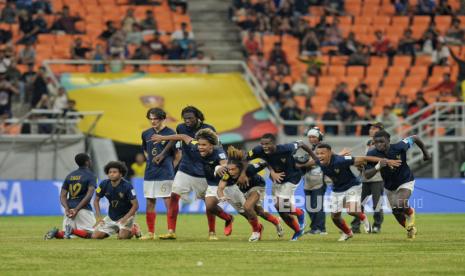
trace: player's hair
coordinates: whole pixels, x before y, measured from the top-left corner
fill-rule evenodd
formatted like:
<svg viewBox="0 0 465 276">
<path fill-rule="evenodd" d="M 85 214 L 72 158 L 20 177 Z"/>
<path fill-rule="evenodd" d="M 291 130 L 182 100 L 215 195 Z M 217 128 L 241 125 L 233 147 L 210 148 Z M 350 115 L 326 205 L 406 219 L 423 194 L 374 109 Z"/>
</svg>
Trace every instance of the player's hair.
<svg viewBox="0 0 465 276">
<path fill-rule="evenodd" d="M 273 141 L 274 142 L 276 142 L 276 136 L 270 133 L 266 133 L 260 138 L 263 139 L 269 139 Z"/>
<path fill-rule="evenodd" d="M 383 137 L 389 140 L 391 136 L 390 135 L 387 131 L 383 130 L 381 130 L 377 132 L 376 133 L 374 136 L 374 138 L 379 138 Z"/>
<path fill-rule="evenodd" d="M 316 148 L 317 149 L 327 149 L 331 151 L 332 149 L 330 145 L 326 143 L 321 143 L 317 145 Z"/>
<path fill-rule="evenodd" d="M 217 134 L 212 130 L 208 128 L 205 128 L 200 130 L 196 133 L 195 138 L 196 140 L 203 139 L 207 140 L 210 144 L 215 145 L 215 146 L 219 144 L 219 139 Z"/>
<path fill-rule="evenodd" d="M 196 118 L 202 122 L 205 121 L 205 118 L 203 113 L 197 108 L 193 106 L 188 106 L 184 108 L 181 113 L 181 116 L 184 116 L 184 114 L 189 113 L 193 113 Z"/>
<path fill-rule="evenodd" d="M 150 119 L 150 114 L 154 115 L 157 118 L 162 120 L 166 119 L 166 113 L 163 109 L 159 108 L 151 108 L 147 111 L 146 118 L 149 119 Z"/>
<path fill-rule="evenodd" d="M 236 165 L 241 171 L 243 167 L 243 165 L 242 161 L 244 160 L 244 152 L 241 150 L 233 146 L 229 146 L 227 150 L 228 159 L 228 163 Z"/>
<path fill-rule="evenodd" d="M 75 156 L 75 161 L 78 166 L 81 167 L 85 166 L 87 161 L 90 161 L 91 158 L 90 157 L 87 153 L 80 153 Z"/>
<path fill-rule="evenodd" d="M 122 175 L 122 177 L 125 177 L 128 171 L 127 167 L 124 162 L 118 161 L 110 161 L 109 163 L 105 165 L 104 170 L 105 174 L 108 174 L 110 169 L 117 169 Z"/>
</svg>

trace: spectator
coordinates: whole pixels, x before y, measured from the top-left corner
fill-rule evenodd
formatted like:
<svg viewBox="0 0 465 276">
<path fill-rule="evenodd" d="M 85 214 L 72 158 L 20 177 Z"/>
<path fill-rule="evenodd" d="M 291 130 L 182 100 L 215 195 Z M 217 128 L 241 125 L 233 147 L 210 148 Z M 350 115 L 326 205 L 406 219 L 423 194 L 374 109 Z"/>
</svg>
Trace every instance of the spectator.
<svg viewBox="0 0 465 276">
<path fill-rule="evenodd" d="M 258 52 L 258 53 L 256 58 L 252 58 L 252 69 L 255 75 L 259 81 L 263 82 L 265 77 L 265 74 L 268 68 L 268 62 L 265 58 L 263 52 Z"/>
<path fill-rule="evenodd" d="M 424 108 L 428 105 L 425 99 L 421 96 L 422 97 L 417 97 L 411 104 L 410 102 L 409 108 L 407 112 L 407 115 L 410 116 L 418 112 Z M 427 112 L 423 112 L 419 118 L 417 118 L 415 122 L 417 122 L 423 120 L 427 118 L 432 115 L 431 111 L 425 111 Z"/>
<path fill-rule="evenodd" d="M 203 51 L 198 51 L 196 57 L 191 60 L 196 61 L 210 61 L 211 59 L 210 57 L 206 56 L 205 55 Z M 199 65 L 197 66 L 196 66 L 199 73 L 208 73 L 208 69 L 209 69 L 208 65 Z"/>
<path fill-rule="evenodd" d="M 387 129 L 397 125 L 399 121 L 399 119 L 392 111 L 392 110 L 390 106 L 385 106 L 384 105 L 382 114 L 378 115 L 376 119 L 377 121 L 382 123 L 385 127 Z"/>
<path fill-rule="evenodd" d="M 301 17 L 298 21 L 296 26 L 294 26 L 293 31 L 293 35 L 300 41 L 302 41 L 305 35 L 310 31 L 312 31 L 312 29 L 309 25 L 305 18 Z M 257 30 L 260 32 L 262 31 Z M 316 36 L 316 33 L 315 34 Z"/>
<path fill-rule="evenodd" d="M 3 9 L 1 13 L 1 21 L 6 23 L 9 24 L 15 24 L 16 22 L 16 18 L 17 14 L 16 7 L 14 2 L 7 2 L 6 6 Z"/>
<path fill-rule="evenodd" d="M 60 17 L 53 23 L 52 30 L 65 32 L 67 34 L 77 34 L 81 33 L 76 27 L 75 23 L 82 20 L 82 19 L 79 15 L 75 16 L 71 16 L 70 13 L 69 7 L 65 5 L 62 10 Z"/>
<path fill-rule="evenodd" d="M 454 15 L 453 11 L 451 6 L 449 5 L 447 0 L 440 0 L 439 3 L 438 7 L 435 10 L 435 14 L 438 15 L 450 15 L 448 16 Z"/>
<path fill-rule="evenodd" d="M 348 56 L 357 51 L 357 47 L 361 44 L 356 40 L 354 32 L 350 32 L 347 38 L 343 40 L 343 42 L 338 45 L 338 49 L 339 51 L 342 55 L 346 55 Z"/>
<path fill-rule="evenodd" d="M 335 17 L 332 24 L 327 28 L 326 28 L 324 41 L 322 44 L 325 46 L 336 46 L 343 42 L 343 38 L 341 29 L 339 27 L 339 19 L 336 18 L 338 17 Z"/>
<path fill-rule="evenodd" d="M 418 0 L 416 10 L 417 8 L 417 15 L 433 15 L 434 13 L 435 5 L 435 1 L 433 0 Z"/>
<path fill-rule="evenodd" d="M 178 43 L 172 43 L 167 46 L 167 59 L 170 60 L 177 60 L 182 59 L 182 50 L 179 45 Z"/>
<path fill-rule="evenodd" d="M 131 32 L 127 33 L 126 36 L 126 43 L 129 44 L 139 46 L 144 42 L 144 38 L 141 27 L 136 23 L 134 23 L 132 28 Z"/>
<path fill-rule="evenodd" d="M 35 109 L 39 109 L 45 111 L 49 110 L 51 109 L 51 105 L 49 97 L 47 94 L 43 94 L 38 102 L 34 107 Z M 39 123 L 38 126 L 38 133 L 41 134 L 47 134 L 52 133 L 52 131 L 54 127 L 55 126 L 49 123 Z M 37 115 L 36 114 L 35 119 L 48 119 L 52 117 L 50 114 L 40 114 L 42 115 Z M 35 133 L 35 131 L 32 132 Z"/>
<path fill-rule="evenodd" d="M 12 37 L 12 32 L 9 30 L 1 29 L 0 27 L 0 44 L 4 44 L 10 42 L 13 36 Z"/>
<path fill-rule="evenodd" d="M 21 78 L 20 95 L 21 102 L 24 103 L 30 100 L 31 95 L 33 94 L 34 82 L 37 74 L 34 70 L 34 65 L 33 63 L 29 63 L 28 65 L 27 63 L 27 71 L 22 74 Z"/>
<path fill-rule="evenodd" d="M 89 47 L 87 47 L 83 46 L 82 39 L 79 37 L 75 39 L 75 40 L 71 46 L 70 49 L 71 58 L 74 59 L 84 59 L 88 58 L 86 57 L 88 52 L 92 51 L 93 50 Z"/>
<path fill-rule="evenodd" d="M 320 48 L 320 44 L 316 35 L 314 31 L 310 30 L 308 30 L 305 35 L 300 44 L 300 48 L 302 55 L 309 55 L 307 56 L 319 55 L 321 54 L 319 48 Z"/>
<path fill-rule="evenodd" d="M 257 16 L 256 27 L 254 28 L 257 32 L 265 34 L 271 32 L 271 25 L 270 20 L 268 17 L 261 13 L 260 12 Z"/>
<path fill-rule="evenodd" d="M 0 53 L 0 70 L 8 70 L 11 64 L 15 59 L 13 51 L 13 47 L 9 46 L 1 50 Z"/>
<path fill-rule="evenodd" d="M 191 39 L 189 38 L 189 34 L 187 31 L 183 33 L 183 35 L 182 39 L 176 40 L 173 43 L 178 44 L 181 50 L 181 55 L 183 59 L 191 59 L 189 58 L 195 57 L 195 50 L 196 52 L 195 42 Z"/>
<path fill-rule="evenodd" d="M 41 11 L 47 14 L 52 14 L 52 5 L 49 0 L 35 0 L 32 4 L 32 13 L 38 13 Z"/>
<path fill-rule="evenodd" d="M 405 55 L 409 55 L 413 57 L 415 57 L 416 53 L 416 46 L 417 42 L 412 36 L 412 30 L 408 27 L 404 32 L 403 36 L 400 39 L 398 45 L 398 50 L 399 54 Z"/>
<path fill-rule="evenodd" d="M 436 42 L 433 32 L 429 31 L 426 31 L 423 36 L 421 40 L 419 42 L 421 48 L 420 53 L 426 55 L 432 55 L 435 48 Z"/>
<path fill-rule="evenodd" d="M 96 61 L 100 61 L 104 62 L 106 60 L 106 56 L 105 52 L 100 44 L 97 44 L 95 49 L 92 55 L 92 60 Z M 103 63 L 99 64 L 93 64 L 92 67 L 92 72 L 98 73 L 102 73 L 105 72 L 105 64 Z"/>
<path fill-rule="evenodd" d="M 394 0 L 392 1 L 396 12 L 396 15 L 400 15 L 402 16 L 407 15 L 407 13 L 409 9 L 409 5 L 408 0 Z"/>
<path fill-rule="evenodd" d="M 343 82 L 340 82 L 336 87 L 336 88 L 333 93 L 333 100 L 335 107 L 342 110 L 346 104 L 348 104 L 350 98 L 349 95 L 347 83 Z"/>
<path fill-rule="evenodd" d="M 135 158 L 135 162 L 131 164 L 131 169 L 133 173 L 133 177 L 143 178 L 145 173 L 146 163 L 145 157 L 144 154 L 140 153 L 138 153 Z"/>
<path fill-rule="evenodd" d="M 19 88 L 20 86 L 21 73 L 17 67 L 17 63 L 15 59 L 12 59 L 8 68 L 6 72 L 6 75 L 7 79 L 14 87 Z"/>
<path fill-rule="evenodd" d="M 355 100 L 355 106 L 361 106 L 368 107 L 372 105 L 372 100 L 373 94 L 368 87 L 368 85 L 364 83 L 362 83 L 354 90 Z"/>
<path fill-rule="evenodd" d="M 143 43 L 139 48 L 137 48 L 134 54 L 131 58 L 131 59 L 136 60 L 149 60 L 151 55 L 151 51 L 149 46 L 147 43 Z"/>
<path fill-rule="evenodd" d="M 451 77 L 450 73 L 444 73 L 443 75 L 443 79 L 440 83 L 436 85 L 431 87 L 424 90 L 425 93 L 430 92 L 436 91 L 437 92 L 444 92 L 450 95 L 453 95 L 456 84 L 452 79 L 451 81 Z"/>
<path fill-rule="evenodd" d="M 327 21 L 326 16 L 321 16 L 319 23 L 314 27 L 314 29 L 316 33 L 319 40 L 322 41 L 324 40 L 326 34 L 326 30 L 330 27 L 330 25 Z"/>
<path fill-rule="evenodd" d="M 465 31 L 461 28 L 460 24 L 460 20 L 456 18 L 455 17 L 452 21 L 450 28 L 447 30 L 445 38 L 445 42 L 448 44 L 457 45 L 462 45 L 464 41 Z"/>
<path fill-rule="evenodd" d="M 26 64 L 35 63 L 36 53 L 36 52 L 31 43 L 27 43 L 25 47 L 24 48 L 20 50 L 18 57 L 18 63 L 21 64 Z"/>
<path fill-rule="evenodd" d="M 106 28 L 99 36 L 99 38 L 106 41 L 110 39 L 116 32 L 117 30 L 114 26 L 114 25 L 113 21 L 107 21 L 106 24 Z"/>
<path fill-rule="evenodd" d="M 129 54 L 129 52 L 126 46 L 125 41 L 125 37 L 123 32 L 119 31 L 114 34 L 109 41 L 108 50 L 108 54 L 111 56 L 117 55 L 123 58 L 127 57 Z"/>
<path fill-rule="evenodd" d="M 376 116 L 373 115 L 371 106 L 368 106 L 366 109 L 362 118 L 360 118 L 361 120 L 371 122 L 375 120 Z M 364 124 L 361 129 L 361 133 L 360 135 L 364 136 L 368 136 L 369 134 L 369 130 L 371 126 L 371 124 Z"/>
<path fill-rule="evenodd" d="M 184 22 L 182 23 L 181 24 L 181 29 L 176 31 L 172 33 L 171 38 L 172 42 L 173 41 L 185 38 L 184 37 L 184 33 L 187 32 L 188 34 L 188 38 L 192 40 L 194 40 L 194 34 L 190 31 L 188 29 L 188 24 Z"/>
<path fill-rule="evenodd" d="M 265 89 L 265 91 L 267 95 L 273 103 L 279 101 L 279 85 L 277 81 L 272 79 L 268 84 Z"/>
<path fill-rule="evenodd" d="M 284 106 L 288 100 L 289 99 L 293 99 L 293 93 L 289 84 L 287 83 L 281 83 L 279 87 L 279 102 L 280 106 L 284 107 Z"/>
<path fill-rule="evenodd" d="M 445 66 L 449 64 L 448 60 L 450 56 L 450 52 L 448 47 L 446 47 L 444 43 L 439 43 L 437 49 L 434 50 L 432 54 L 432 65 L 435 66 L 433 65 Z"/>
<path fill-rule="evenodd" d="M 325 13 L 328 15 L 333 15 L 340 16 L 344 14 L 344 0 L 324 0 L 323 5 L 324 5 Z"/>
<path fill-rule="evenodd" d="M 383 35 L 382 31 L 378 30 L 375 33 L 376 40 L 372 43 L 372 53 L 379 56 L 392 55 L 394 54 L 392 48 L 390 40 Z"/>
<path fill-rule="evenodd" d="M 285 120 L 292 121 L 298 121 L 303 119 L 302 115 L 302 111 L 297 107 L 294 99 L 292 98 L 288 98 L 290 99 L 287 99 L 280 113 L 281 118 Z M 296 125 L 284 125 L 283 130 L 285 135 L 290 135 L 294 136 L 298 135 L 298 126 Z"/>
<path fill-rule="evenodd" d="M 461 90 L 461 86 L 463 82 L 465 79 L 465 60 L 461 59 L 455 55 L 454 51 L 450 50 L 451 55 L 455 62 L 457 63 L 459 70 L 458 69 L 457 82 L 456 93 L 459 92 L 458 94 L 460 94 Z"/>
<path fill-rule="evenodd" d="M 127 8 L 126 14 L 123 19 L 121 23 L 122 29 L 125 33 L 129 33 L 132 32 L 132 31 L 134 24 L 137 24 L 137 21 L 134 15 L 134 10 L 133 8 L 129 8 L 128 10 Z"/>
<path fill-rule="evenodd" d="M 149 46 L 152 54 L 155 55 L 161 56 L 162 57 L 166 55 L 166 50 L 167 52 L 166 45 L 160 40 L 160 36 L 158 32 L 154 32 L 152 39 L 148 41 Z"/>
<path fill-rule="evenodd" d="M 302 73 L 300 80 L 294 83 L 293 87 L 292 85 L 292 90 L 295 96 L 296 95 L 300 95 L 305 96 L 308 98 L 309 98 L 315 94 L 315 88 L 312 86 L 310 87 L 307 82 L 308 75 L 306 73 Z"/>
<path fill-rule="evenodd" d="M 321 120 L 326 121 L 340 121 L 340 116 L 338 110 L 334 105 L 330 103 L 328 106 L 327 110 L 323 113 Z M 328 134 L 333 135 L 338 135 L 338 126 L 336 125 L 325 125 L 324 127 L 324 131 Z"/>
<path fill-rule="evenodd" d="M 12 102 L 12 98 L 13 94 L 19 94 L 19 90 L 15 87 L 7 80 L 6 75 L 6 71 L 0 71 L 0 117 L 11 118 L 12 116 L 12 112 L 11 108 Z"/>
<path fill-rule="evenodd" d="M 306 0 L 294 0 L 294 4 L 295 14 L 298 16 L 304 16 L 309 14 L 309 11 L 310 1 Z"/>
<path fill-rule="evenodd" d="M 256 55 L 260 50 L 261 48 L 259 41 L 256 39 L 255 34 L 254 32 L 250 31 L 249 30 L 247 37 L 244 41 L 244 45 L 246 56 Z"/>
<path fill-rule="evenodd" d="M 183 14 L 186 14 L 188 6 L 187 0 L 168 0 L 168 3 L 172 11 L 176 11 L 176 7 L 181 7 L 181 10 Z"/>
<path fill-rule="evenodd" d="M 344 107 L 340 113 L 340 117 L 343 122 L 345 125 L 345 135 L 349 135 L 350 136 L 355 134 L 356 130 L 356 126 L 351 124 L 360 119 L 357 113 L 354 109 L 352 105 L 353 104 L 347 103 Z"/>
<path fill-rule="evenodd" d="M 286 53 L 283 50 L 280 42 L 276 42 L 271 52 L 270 53 L 269 60 L 269 64 L 272 65 L 276 64 L 279 60 L 280 61 L 285 64 L 288 64 L 287 59 Z"/>
<path fill-rule="evenodd" d="M 38 26 L 35 25 L 33 20 L 31 16 L 25 10 L 21 10 L 19 14 L 19 29 L 23 36 L 20 40 L 17 41 L 18 44 L 22 44 L 33 43 L 35 42 L 37 38 L 37 34 L 38 34 L 40 30 Z"/>
<path fill-rule="evenodd" d="M 40 67 L 38 72 L 35 77 L 33 81 L 33 87 L 31 99 L 31 107 L 35 107 L 38 103 L 42 97 L 42 95 L 47 94 L 48 96 L 48 90 L 46 78 L 46 72 L 44 67 Z"/>
<path fill-rule="evenodd" d="M 365 50 L 366 48 L 364 45 L 360 44 L 357 46 L 357 50 L 350 55 L 347 62 L 347 66 L 367 66 L 369 63 L 369 55 L 367 50 Z"/>
<path fill-rule="evenodd" d="M 399 102 L 395 104 L 393 111 L 397 115 L 405 118 L 407 116 L 408 108 L 409 108 L 408 97 L 405 95 L 400 95 L 399 98 Z"/>
<path fill-rule="evenodd" d="M 54 97 L 52 102 L 53 102 L 51 106 L 53 110 L 58 111 L 63 111 L 63 112 L 67 109 L 68 105 L 68 99 L 65 88 L 64 87 L 60 87 L 57 92 L 57 95 Z"/>
<path fill-rule="evenodd" d="M 142 30 L 152 30 L 156 32 L 157 32 L 158 28 L 156 19 L 152 10 L 146 10 L 145 14 L 145 18 L 140 22 L 140 27 L 141 25 Z"/>
<path fill-rule="evenodd" d="M 124 57 L 117 53 L 115 53 L 110 56 L 108 64 L 110 72 L 114 73 L 118 73 L 123 71 L 124 67 Z"/>
</svg>

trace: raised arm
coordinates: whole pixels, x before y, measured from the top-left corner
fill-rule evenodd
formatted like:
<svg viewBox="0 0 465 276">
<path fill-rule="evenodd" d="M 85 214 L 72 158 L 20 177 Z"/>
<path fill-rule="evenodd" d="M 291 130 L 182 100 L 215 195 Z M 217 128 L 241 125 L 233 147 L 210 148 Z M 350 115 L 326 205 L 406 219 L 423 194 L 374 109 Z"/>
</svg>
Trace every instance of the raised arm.
<svg viewBox="0 0 465 276">
<path fill-rule="evenodd" d="M 178 134 L 174 135 L 169 135 L 165 136 L 161 135 L 153 135 L 150 139 L 150 141 L 154 142 L 169 141 L 182 141 L 186 144 L 189 144 L 193 139 L 193 138 L 187 135 L 183 134 Z"/>
<path fill-rule="evenodd" d="M 431 159 L 431 157 L 425 146 L 423 142 L 418 136 L 415 135 L 411 137 L 416 145 L 419 147 L 423 154 L 423 160 L 426 161 Z"/>
</svg>

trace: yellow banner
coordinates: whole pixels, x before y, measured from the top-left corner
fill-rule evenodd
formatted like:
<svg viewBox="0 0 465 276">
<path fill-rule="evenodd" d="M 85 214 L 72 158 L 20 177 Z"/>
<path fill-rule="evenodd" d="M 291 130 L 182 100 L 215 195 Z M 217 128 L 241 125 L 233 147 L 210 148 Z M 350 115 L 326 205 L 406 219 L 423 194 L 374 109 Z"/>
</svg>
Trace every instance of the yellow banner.
<svg viewBox="0 0 465 276">
<path fill-rule="evenodd" d="M 161 107 L 167 112 L 167 125 L 174 129 L 176 125 L 182 122 L 181 111 L 185 106 L 190 105 L 196 106 L 204 113 L 207 123 L 213 125 L 221 135 L 222 143 L 233 143 L 257 138 L 265 132 L 276 132 L 276 128 L 268 119 L 267 113 L 262 110 L 258 101 L 245 81 L 240 74 L 124 74 L 105 73 L 107 74 L 64 74 L 61 79 L 63 86 L 67 88 L 69 97 L 77 102 L 76 109 L 80 111 L 104 111 L 104 115 L 96 127 L 95 135 L 111 139 L 115 141 L 130 144 L 141 144 L 141 132 L 151 126 L 145 117 L 147 110 L 152 107 Z M 86 131 L 92 122 L 91 118 L 83 120 L 80 125 L 81 131 Z"/>
</svg>

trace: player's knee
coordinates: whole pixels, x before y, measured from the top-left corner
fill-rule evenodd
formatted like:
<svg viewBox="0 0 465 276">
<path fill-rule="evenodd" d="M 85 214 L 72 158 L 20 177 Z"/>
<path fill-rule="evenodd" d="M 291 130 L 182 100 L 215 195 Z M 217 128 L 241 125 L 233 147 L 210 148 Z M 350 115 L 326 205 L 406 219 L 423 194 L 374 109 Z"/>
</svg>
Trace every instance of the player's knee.
<svg viewBox="0 0 465 276">
<path fill-rule="evenodd" d="M 255 210 L 254 206 L 250 203 L 248 203 L 246 202 L 243 207 L 245 212 L 248 214 L 250 214 L 254 212 Z"/>
<path fill-rule="evenodd" d="M 93 239 L 103 239 L 107 237 L 107 234 L 102 232 L 97 232 L 99 231 L 95 232 L 94 232 L 91 237 Z"/>
</svg>

